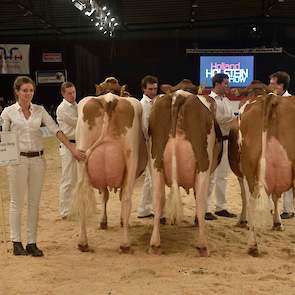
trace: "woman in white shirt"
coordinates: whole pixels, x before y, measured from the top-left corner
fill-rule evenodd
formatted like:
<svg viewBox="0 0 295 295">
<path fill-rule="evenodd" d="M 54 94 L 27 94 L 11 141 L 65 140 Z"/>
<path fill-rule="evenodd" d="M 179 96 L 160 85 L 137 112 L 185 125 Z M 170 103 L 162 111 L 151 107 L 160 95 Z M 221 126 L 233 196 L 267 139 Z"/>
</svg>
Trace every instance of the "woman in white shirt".
<svg viewBox="0 0 295 295">
<path fill-rule="evenodd" d="M 68 148 L 77 160 L 85 160 L 85 153 L 76 149 L 75 145 L 71 143 L 55 123 L 43 106 L 36 105 L 31 103 L 35 89 L 35 84 L 31 78 L 24 76 L 18 76 L 14 82 L 14 91 L 16 99 L 16 103 L 4 109 L 1 115 L 3 122 L 3 131 L 12 131 L 16 132 L 18 138 L 20 154 L 20 160 L 19 164 L 8 166 L 8 172 L 10 195 L 10 211 L 9 215 L 11 234 L 11 239 L 13 243 L 13 255 L 22 255 L 43 256 L 43 252 L 36 246 L 39 204 L 45 172 L 45 160 L 43 152 L 42 134 L 40 128 L 42 123 Z M 27 245 L 24 250 L 21 240 L 21 215 L 26 192 L 28 196 L 27 233 Z"/>
</svg>

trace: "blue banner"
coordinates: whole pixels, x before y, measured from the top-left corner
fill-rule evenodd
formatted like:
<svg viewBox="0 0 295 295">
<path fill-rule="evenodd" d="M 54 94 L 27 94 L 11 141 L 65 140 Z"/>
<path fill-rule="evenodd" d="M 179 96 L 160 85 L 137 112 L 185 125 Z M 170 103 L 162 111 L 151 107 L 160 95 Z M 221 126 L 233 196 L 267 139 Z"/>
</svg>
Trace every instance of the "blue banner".
<svg viewBox="0 0 295 295">
<path fill-rule="evenodd" d="M 207 87 L 212 87 L 212 77 L 217 73 L 226 73 L 229 77 L 230 87 L 245 87 L 249 85 L 253 81 L 254 77 L 254 56 L 200 56 L 200 85 L 204 85 Z"/>
</svg>

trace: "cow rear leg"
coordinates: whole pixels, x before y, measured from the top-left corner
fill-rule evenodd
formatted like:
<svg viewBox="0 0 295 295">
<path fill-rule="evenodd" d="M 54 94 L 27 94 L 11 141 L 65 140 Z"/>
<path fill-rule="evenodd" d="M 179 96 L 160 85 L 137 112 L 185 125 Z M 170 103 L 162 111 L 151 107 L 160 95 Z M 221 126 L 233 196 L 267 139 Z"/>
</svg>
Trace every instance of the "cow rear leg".
<svg viewBox="0 0 295 295">
<path fill-rule="evenodd" d="M 160 220 L 163 213 L 164 208 L 163 207 L 165 203 L 165 185 L 164 178 L 162 173 L 156 171 L 152 171 L 153 175 L 153 187 L 152 185 L 153 192 L 154 214 L 153 226 L 153 230 L 151 238 L 150 243 L 149 253 L 158 255 L 161 254 L 160 235 Z"/>
<path fill-rule="evenodd" d="M 104 230 L 108 228 L 107 217 L 107 203 L 109 199 L 109 193 L 108 189 L 104 189 L 104 191 L 102 193 L 103 209 L 103 214 L 100 223 L 100 229 L 104 229 Z"/>
<path fill-rule="evenodd" d="M 272 194 L 272 198 L 274 203 L 274 207 L 273 222 L 273 228 L 271 229 L 278 231 L 283 231 L 284 229 L 281 219 L 278 206 L 278 201 L 280 197 L 280 195 L 276 194 Z"/>
<path fill-rule="evenodd" d="M 201 257 L 205 257 L 209 256 L 208 244 L 206 235 L 205 222 L 205 216 L 206 200 L 208 195 L 209 179 L 209 171 L 205 171 L 207 172 L 199 172 L 195 183 L 196 199 L 196 219 L 198 222 L 198 228 L 199 236 L 197 242 L 196 247 Z"/>
<path fill-rule="evenodd" d="M 257 244 L 255 228 L 254 223 L 254 216 L 256 205 L 256 199 L 252 196 L 251 195 L 248 201 L 249 222 L 249 228 L 248 247 L 248 254 L 254 257 L 260 256 L 259 255 L 258 244 Z"/>
<path fill-rule="evenodd" d="M 241 212 L 238 223 L 235 225 L 238 227 L 250 229 L 249 228 L 247 220 L 247 201 L 245 189 L 245 185 L 243 179 L 244 178 L 238 177 L 239 184 L 240 186 L 242 203 L 242 207 Z"/>
<path fill-rule="evenodd" d="M 81 209 L 80 220 L 80 233 L 78 243 L 78 249 L 82 252 L 88 252 L 89 250 L 87 237 L 86 226 L 86 217 L 84 204 L 83 204 Z"/>
</svg>

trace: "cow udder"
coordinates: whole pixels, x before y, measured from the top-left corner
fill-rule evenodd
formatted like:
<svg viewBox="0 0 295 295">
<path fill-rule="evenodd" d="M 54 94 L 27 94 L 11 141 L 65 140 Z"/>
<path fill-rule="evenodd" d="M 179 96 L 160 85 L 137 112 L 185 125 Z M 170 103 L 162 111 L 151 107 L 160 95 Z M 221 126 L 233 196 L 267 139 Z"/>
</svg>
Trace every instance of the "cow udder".
<svg viewBox="0 0 295 295">
<path fill-rule="evenodd" d="M 102 143 L 93 150 L 88 159 L 87 170 L 91 185 L 95 188 L 100 189 L 109 187 L 110 188 L 119 188 L 122 186 L 126 167 L 123 149 L 118 141 L 107 141 Z"/>
</svg>

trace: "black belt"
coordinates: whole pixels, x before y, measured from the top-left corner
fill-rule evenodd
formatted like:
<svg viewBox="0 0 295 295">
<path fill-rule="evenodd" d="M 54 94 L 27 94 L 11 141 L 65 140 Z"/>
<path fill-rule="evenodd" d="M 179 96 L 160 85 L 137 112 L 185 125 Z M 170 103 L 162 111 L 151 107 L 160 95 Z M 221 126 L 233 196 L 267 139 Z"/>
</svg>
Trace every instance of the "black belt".
<svg viewBox="0 0 295 295">
<path fill-rule="evenodd" d="M 72 143 L 76 143 L 76 141 L 74 140 L 68 140 Z"/>
<path fill-rule="evenodd" d="M 44 152 L 43 149 L 42 151 L 30 152 L 20 152 L 20 155 L 23 156 L 30 158 L 42 156 Z"/>
<path fill-rule="evenodd" d="M 226 136 L 222 136 L 222 140 L 224 140 L 224 141 L 229 139 L 229 136 L 227 134 Z"/>
</svg>

